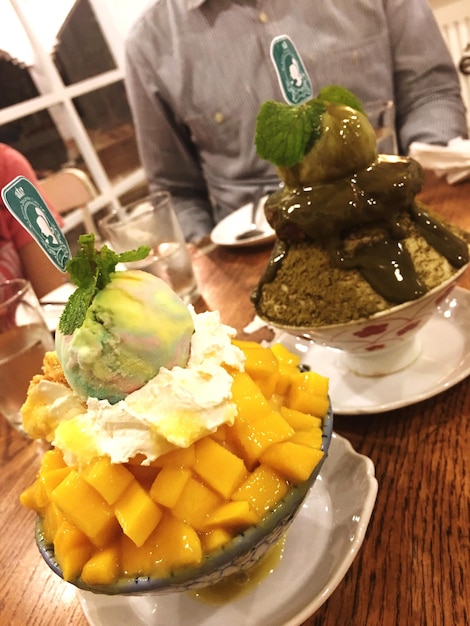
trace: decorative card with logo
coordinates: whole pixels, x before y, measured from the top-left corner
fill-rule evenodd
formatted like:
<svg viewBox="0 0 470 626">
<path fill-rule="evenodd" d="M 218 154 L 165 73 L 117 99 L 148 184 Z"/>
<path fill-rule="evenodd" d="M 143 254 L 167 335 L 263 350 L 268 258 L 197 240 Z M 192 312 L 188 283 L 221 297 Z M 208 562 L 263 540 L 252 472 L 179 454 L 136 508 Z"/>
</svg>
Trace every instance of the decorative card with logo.
<svg viewBox="0 0 470 626">
<path fill-rule="evenodd" d="M 297 105 L 312 98 L 312 87 L 311 82 L 299 53 L 291 39 L 286 34 L 272 39 L 270 52 L 272 61 L 276 70 L 283 96 L 287 103 Z"/>
<path fill-rule="evenodd" d="M 31 235 L 57 268 L 65 273 L 65 266 L 72 255 L 67 241 L 60 227 L 33 183 L 23 176 L 18 176 L 4 187 L 1 192 L 2 198 L 7 208 L 16 219 Z"/>
</svg>

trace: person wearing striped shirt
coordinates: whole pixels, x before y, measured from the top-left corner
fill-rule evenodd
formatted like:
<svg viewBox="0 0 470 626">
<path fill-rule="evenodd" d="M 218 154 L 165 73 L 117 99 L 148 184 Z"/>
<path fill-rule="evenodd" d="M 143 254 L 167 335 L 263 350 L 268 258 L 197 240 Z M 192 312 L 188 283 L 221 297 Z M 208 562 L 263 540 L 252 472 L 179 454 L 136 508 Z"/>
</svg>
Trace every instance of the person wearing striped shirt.
<svg viewBox="0 0 470 626">
<path fill-rule="evenodd" d="M 300 55 L 311 82 L 313 95 L 326 85 L 337 84 L 352 90 L 364 103 L 391 100 L 395 103 L 397 135 L 400 153 L 406 154 L 412 141 L 444 145 L 454 137 L 467 137 L 466 119 L 456 69 L 426 0 L 241 0 L 159 0 L 150 4 L 131 29 L 126 42 L 126 85 L 135 125 L 141 158 L 151 190 L 168 189 L 173 195 L 179 219 L 187 240 L 196 241 L 208 234 L 217 222 L 250 200 L 257 190 L 267 193 L 276 189 L 279 182 L 273 167 L 256 156 L 254 140 L 256 117 L 262 102 L 271 99 L 282 101 L 283 96 L 270 55 L 271 41 L 282 34 L 288 36 Z"/>
</svg>

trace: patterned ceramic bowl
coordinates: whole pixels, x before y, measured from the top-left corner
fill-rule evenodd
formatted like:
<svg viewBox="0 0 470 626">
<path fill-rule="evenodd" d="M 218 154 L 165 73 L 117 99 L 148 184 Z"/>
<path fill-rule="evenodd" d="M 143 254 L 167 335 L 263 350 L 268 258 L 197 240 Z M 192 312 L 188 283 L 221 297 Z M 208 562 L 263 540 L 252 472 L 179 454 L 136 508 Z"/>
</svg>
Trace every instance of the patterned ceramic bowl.
<svg viewBox="0 0 470 626">
<path fill-rule="evenodd" d="M 345 364 L 352 371 L 359 375 L 372 376 L 386 375 L 404 368 L 412 363 L 420 355 L 421 347 L 418 332 L 434 313 L 439 305 L 451 292 L 459 278 L 470 265 L 467 264 L 456 272 L 452 277 L 417 300 L 407 302 L 364 319 L 341 324 L 317 327 L 300 327 L 288 326 L 268 321 L 270 325 L 298 337 L 306 338 L 322 345 L 341 350 Z"/>
<path fill-rule="evenodd" d="M 136 595 L 150 593 L 166 593 L 201 588 L 213 585 L 229 575 L 248 569 L 258 562 L 272 546 L 279 542 L 288 529 L 320 471 L 323 462 L 327 455 L 333 430 L 333 416 L 331 406 L 323 422 L 322 450 L 325 454 L 310 476 L 308 480 L 292 488 L 268 515 L 259 523 L 248 528 L 220 549 L 207 556 L 199 566 L 183 568 L 173 571 L 171 575 L 163 578 L 143 577 L 123 579 L 112 585 L 99 585 L 89 586 L 78 580 L 72 581 L 75 586 L 85 590 L 108 595 Z M 36 526 L 36 542 L 42 556 L 51 569 L 62 578 L 62 572 L 55 558 L 53 545 L 47 543 L 44 538 L 41 521 L 39 517 Z"/>
</svg>

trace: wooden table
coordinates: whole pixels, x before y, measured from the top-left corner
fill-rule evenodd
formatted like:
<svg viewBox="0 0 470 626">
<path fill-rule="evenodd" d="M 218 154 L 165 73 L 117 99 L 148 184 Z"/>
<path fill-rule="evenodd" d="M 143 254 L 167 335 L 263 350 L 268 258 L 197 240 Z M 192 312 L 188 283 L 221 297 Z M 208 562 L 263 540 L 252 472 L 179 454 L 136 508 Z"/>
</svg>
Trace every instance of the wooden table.
<svg viewBox="0 0 470 626">
<path fill-rule="evenodd" d="M 351 567 L 337 589 L 305 626 L 463 626 L 470 623 L 470 540 L 469 536 L 470 468 L 470 382 L 468 378 L 452 388 L 430 399 L 408 407 L 380 414 L 335 417 L 335 430 L 350 441 L 355 449 L 373 459 L 379 484 L 377 500 L 364 543 Z M 34 479 L 42 451 L 39 445 L 22 437 L 0 419 L 0 525 L 2 536 L 0 547 L 0 624 L 7 626 L 85 626 L 86 622 L 72 587 L 54 576 L 39 555 L 33 539 L 34 514 L 20 507 L 18 496 Z M 254 318 L 249 296 L 265 264 L 270 248 L 240 249 L 209 248 L 195 253 L 194 259 L 203 297 L 197 309 L 219 309 L 224 322 L 240 331 Z M 429 174 L 421 197 L 434 210 L 470 231 L 470 182 L 450 187 Z M 461 285 L 470 289 L 470 271 L 461 278 Z M 264 339 L 266 331 L 261 331 L 249 338 Z"/>
</svg>

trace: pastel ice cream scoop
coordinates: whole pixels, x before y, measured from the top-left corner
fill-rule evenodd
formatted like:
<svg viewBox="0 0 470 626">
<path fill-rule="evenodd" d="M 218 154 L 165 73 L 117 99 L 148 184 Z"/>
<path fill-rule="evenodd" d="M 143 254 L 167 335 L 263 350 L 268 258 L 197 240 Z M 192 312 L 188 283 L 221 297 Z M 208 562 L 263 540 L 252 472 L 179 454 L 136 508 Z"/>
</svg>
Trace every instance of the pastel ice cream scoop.
<svg viewBox="0 0 470 626">
<path fill-rule="evenodd" d="M 76 393 L 85 401 L 89 396 L 106 400 L 113 404 L 123 399 L 131 392 L 141 387 L 157 374 L 161 367 L 185 366 L 189 357 L 190 343 L 194 328 L 192 318 L 186 306 L 165 282 L 146 272 L 135 270 L 113 272 L 110 282 L 95 295 L 88 309 L 83 323 L 68 336 L 59 331 L 56 334 L 56 350 L 67 380 Z"/>
</svg>

